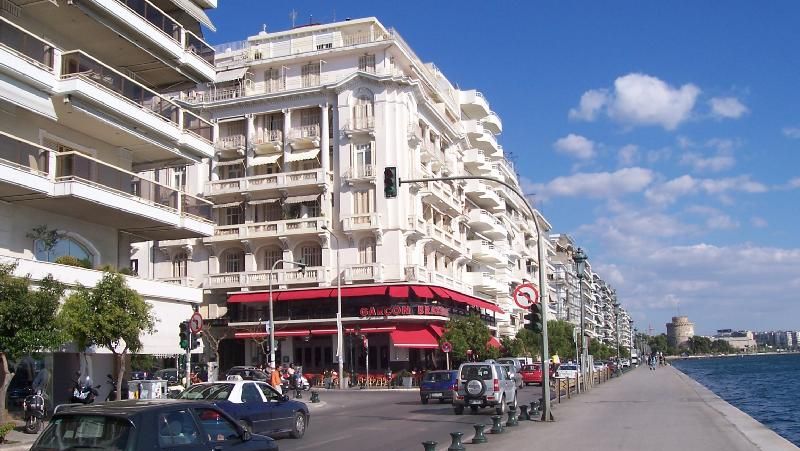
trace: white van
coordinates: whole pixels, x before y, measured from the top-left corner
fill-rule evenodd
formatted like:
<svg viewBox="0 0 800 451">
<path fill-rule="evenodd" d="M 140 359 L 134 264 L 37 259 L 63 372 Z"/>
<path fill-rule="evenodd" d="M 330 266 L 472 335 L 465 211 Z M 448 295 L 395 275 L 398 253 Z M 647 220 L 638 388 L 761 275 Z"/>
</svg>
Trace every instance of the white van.
<svg viewBox="0 0 800 451">
<path fill-rule="evenodd" d="M 518 373 L 523 365 L 532 364 L 534 363 L 532 358 L 528 357 L 505 357 L 497 359 L 497 362 L 501 364 L 509 364 L 515 366 Z"/>
</svg>

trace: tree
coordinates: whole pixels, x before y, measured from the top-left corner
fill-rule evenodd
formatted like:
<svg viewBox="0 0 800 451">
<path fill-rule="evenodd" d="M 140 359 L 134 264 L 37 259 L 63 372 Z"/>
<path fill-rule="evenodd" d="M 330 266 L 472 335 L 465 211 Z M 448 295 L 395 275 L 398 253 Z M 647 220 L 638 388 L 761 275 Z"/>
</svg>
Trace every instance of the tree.
<svg viewBox="0 0 800 451">
<path fill-rule="evenodd" d="M 524 346 L 522 342 L 518 338 L 514 337 L 502 337 L 500 341 L 501 345 L 501 355 L 504 357 L 511 357 L 522 356 L 524 352 Z"/>
<path fill-rule="evenodd" d="M 129 288 L 123 276 L 115 272 L 105 271 L 100 281 L 92 288 L 79 286 L 75 293 L 68 297 L 62 309 L 61 316 L 66 331 L 81 349 L 94 345 L 108 349 L 114 356 L 117 387 L 121 387 L 123 377 L 125 370 L 125 354 L 129 351 L 134 353 L 142 349 L 141 332 L 153 333 L 155 323 L 151 308 L 137 292 Z M 117 390 L 117 400 L 121 399 L 121 390 Z"/>
<path fill-rule="evenodd" d="M 575 343 L 573 339 L 573 330 L 575 326 L 569 322 L 558 320 L 550 320 L 548 323 L 548 348 L 550 355 L 557 355 L 562 358 L 575 358 Z"/>
<path fill-rule="evenodd" d="M 50 261 L 51 253 L 52 251 L 58 243 L 65 235 L 53 229 L 49 229 L 47 225 L 41 225 L 33 228 L 30 232 L 26 234 L 26 237 L 34 240 L 34 243 L 39 242 L 41 249 L 47 253 L 47 260 Z"/>
<path fill-rule="evenodd" d="M 471 350 L 474 358 L 480 360 L 497 357 L 499 353 L 497 349 L 489 345 L 491 333 L 487 325 L 482 321 L 478 315 L 473 314 L 465 318 L 450 320 L 442 337 L 440 342 L 450 342 L 453 347 L 451 354 L 456 364 L 467 360 L 467 350 Z"/>
<path fill-rule="evenodd" d="M 223 326 L 219 327 L 214 327 L 211 323 L 215 320 L 207 320 L 208 327 L 203 329 L 202 336 L 206 344 L 206 349 L 210 350 L 214 355 L 215 361 L 219 367 L 220 357 L 219 348 L 221 341 L 229 337 L 231 333 L 231 328 Z"/>
<path fill-rule="evenodd" d="M 540 357 L 541 353 L 540 346 L 540 335 L 536 334 L 531 330 L 523 327 L 517 334 L 516 338 L 519 342 L 522 348 L 522 352 L 519 356 L 536 357 Z"/>
<path fill-rule="evenodd" d="M 18 277 L 14 275 L 15 265 L 0 264 L 0 424 L 6 420 L 6 394 L 13 375 L 10 371 L 8 361 L 30 353 L 57 348 L 65 342 L 66 338 L 60 327 L 57 317 L 60 300 L 64 293 L 64 286 L 55 280 L 49 275 L 40 282 L 38 289 L 32 289 L 30 277 Z"/>
</svg>

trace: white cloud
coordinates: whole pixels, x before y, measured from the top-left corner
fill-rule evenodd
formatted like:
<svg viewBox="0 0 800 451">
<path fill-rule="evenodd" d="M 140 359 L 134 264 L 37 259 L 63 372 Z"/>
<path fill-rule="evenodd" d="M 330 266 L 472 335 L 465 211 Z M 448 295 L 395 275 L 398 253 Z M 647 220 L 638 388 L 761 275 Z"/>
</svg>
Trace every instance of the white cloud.
<svg viewBox="0 0 800 451">
<path fill-rule="evenodd" d="M 645 197 L 652 202 L 659 204 L 669 204 L 674 202 L 680 197 L 691 193 L 695 191 L 697 185 L 697 181 L 689 175 L 684 175 L 648 189 L 645 193 Z"/>
<path fill-rule="evenodd" d="M 708 229 L 715 230 L 724 230 L 737 228 L 739 227 L 739 223 L 726 214 L 715 208 L 703 206 L 694 206 L 687 209 L 688 211 L 705 217 L 705 224 Z"/>
<path fill-rule="evenodd" d="M 719 118 L 728 118 L 735 119 L 739 118 L 748 112 L 748 108 L 744 105 L 735 97 L 716 97 L 709 100 L 709 104 L 713 115 Z"/>
<path fill-rule="evenodd" d="M 594 142 L 582 136 L 573 134 L 569 134 L 568 136 L 558 139 L 553 145 L 558 152 L 566 154 L 575 158 L 586 160 L 594 157 L 596 153 L 594 147 Z"/>
<path fill-rule="evenodd" d="M 576 109 L 570 109 L 569 114 L 569 119 L 583 120 L 591 122 L 595 119 L 597 114 L 605 107 L 609 98 L 607 90 L 603 89 L 597 90 L 590 90 L 584 93 L 581 97 L 579 107 Z"/>
<path fill-rule="evenodd" d="M 750 193 L 762 193 L 768 191 L 768 188 L 760 182 L 750 180 L 749 176 L 740 176 L 736 177 L 717 179 L 703 179 L 699 180 L 699 187 L 708 194 L 719 194 L 730 191 L 736 191 Z"/>
<path fill-rule="evenodd" d="M 618 152 L 617 158 L 620 166 L 627 167 L 636 164 L 639 158 L 638 150 L 638 146 L 630 144 L 621 148 Z"/>
<path fill-rule="evenodd" d="M 654 203 L 663 205 L 673 203 L 680 197 L 701 192 L 710 195 L 723 196 L 731 192 L 760 193 L 768 191 L 768 187 L 759 182 L 751 180 L 748 175 L 716 179 L 705 178 L 707 179 L 694 178 L 689 175 L 684 175 L 649 188 L 645 193 L 645 198 Z"/>
<path fill-rule="evenodd" d="M 736 160 L 732 155 L 725 153 L 707 157 L 697 153 L 689 152 L 683 155 L 680 160 L 680 163 L 691 166 L 695 172 L 720 172 L 731 168 L 736 165 Z"/>
<path fill-rule="evenodd" d="M 582 95 L 579 107 L 571 109 L 569 113 L 570 118 L 591 121 L 603 110 L 609 117 L 621 123 L 632 126 L 647 125 L 656 125 L 668 130 L 673 130 L 690 117 L 700 92 L 698 87 L 690 83 L 676 88 L 655 77 L 639 73 L 631 73 L 618 78 L 614 82 L 613 92 L 603 89 L 590 90 Z"/>
<path fill-rule="evenodd" d="M 533 187 L 539 198 L 544 199 L 555 197 L 577 197 L 600 198 L 611 198 L 635 192 L 639 192 L 646 188 L 654 179 L 654 173 L 648 169 L 634 167 L 621 169 L 612 173 L 607 172 L 591 173 L 578 173 L 568 176 L 558 177 L 545 184 L 538 184 Z"/>
<path fill-rule="evenodd" d="M 752 226 L 759 228 L 764 228 L 768 226 L 768 222 L 764 219 L 759 217 L 752 217 L 750 221 Z"/>
<path fill-rule="evenodd" d="M 800 177 L 797 177 L 792 179 L 788 182 L 788 186 L 790 189 L 799 188 L 800 188 Z"/>
<path fill-rule="evenodd" d="M 786 127 L 782 130 L 784 135 L 790 138 L 796 138 L 794 139 L 800 138 L 800 126 L 789 126 L 791 127 Z"/>
</svg>

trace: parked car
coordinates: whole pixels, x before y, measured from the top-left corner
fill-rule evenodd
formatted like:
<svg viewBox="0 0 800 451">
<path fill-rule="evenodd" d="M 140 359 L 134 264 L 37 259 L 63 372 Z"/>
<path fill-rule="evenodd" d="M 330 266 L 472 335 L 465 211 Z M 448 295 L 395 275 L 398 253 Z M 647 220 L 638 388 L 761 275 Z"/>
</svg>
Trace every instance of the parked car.
<svg viewBox="0 0 800 451">
<path fill-rule="evenodd" d="M 516 381 L 510 378 L 508 372 L 503 366 L 492 360 L 488 360 L 484 362 L 474 362 L 461 364 L 458 371 L 458 387 L 452 402 L 455 414 L 459 415 L 463 414 L 464 409 L 467 405 L 475 414 L 479 408 L 491 407 L 496 409 L 498 415 L 504 414 L 508 405 L 517 406 L 517 390 Z"/>
<path fill-rule="evenodd" d="M 623 368 L 630 367 L 631 363 L 629 359 L 623 358 L 624 359 L 620 359 L 621 367 Z"/>
<path fill-rule="evenodd" d="M 292 400 L 286 395 L 280 394 L 269 385 L 260 381 L 219 381 L 219 382 L 195 384 L 180 394 L 179 398 L 189 400 L 209 400 L 235 418 L 245 427 L 252 432 L 262 434 L 270 435 L 282 433 L 288 433 L 294 438 L 301 438 L 305 433 L 309 419 L 309 410 L 304 403 Z"/>
<path fill-rule="evenodd" d="M 505 357 L 497 359 L 497 362 L 501 364 L 512 364 L 516 367 L 519 372 L 523 365 L 530 364 L 534 363 L 532 358 L 528 357 Z"/>
<path fill-rule="evenodd" d="M 168 368 L 164 369 L 158 370 L 153 374 L 153 380 L 167 380 L 168 385 L 174 385 L 180 383 L 180 379 L 177 368 Z"/>
<path fill-rule="evenodd" d="M 245 380 L 268 381 L 269 377 L 264 371 L 252 366 L 234 366 L 226 373 L 226 377 L 234 376 L 238 376 Z"/>
<path fill-rule="evenodd" d="M 73 407 L 55 414 L 49 424 L 32 446 L 31 451 L 44 451 L 90 449 L 119 450 L 169 449 L 196 450 L 265 451 L 278 450 L 277 444 L 269 437 L 254 434 L 243 428 L 232 418 L 217 407 L 206 402 L 196 402 L 173 400 L 126 400 L 118 402 Z"/>
<path fill-rule="evenodd" d="M 579 369 L 577 365 L 572 363 L 568 363 L 564 364 L 560 364 L 556 373 L 557 377 L 564 378 L 568 378 L 573 379 L 577 377 Z"/>
<path fill-rule="evenodd" d="M 510 379 L 514 380 L 518 389 L 520 389 L 524 387 L 523 379 L 516 366 L 512 364 L 502 364 L 507 371 Z"/>
<path fill-rule="evenodd" d="M 528 364 L 523 366 L 520 373 L 523 379 L 523 383 L 526 385 L 533 384 L 542 385 L 543 375 L 542 367 L 541 363 L 535 363 L 533 364 Z"/>
<path fill-rule="evenodd" d="M 427 404 L 430 399 L 438 399 L 440 403 L 447 401 L 452 401 L 453 397 L 453 392 L 457 390 L 458 376 L 458 372 L 454 370 L 445 370 L 441 371 L 431 371 L 426 373 L 420 384 L 420 397 L 422 404 Z"/>
<path fill-rule="evenodd" d="M 607 366 L 605 362 L 601 361 L 594 361 L 593 364 L 593 368 L 595 372 L 600 372 L 606 370 Z"/>
</svg>

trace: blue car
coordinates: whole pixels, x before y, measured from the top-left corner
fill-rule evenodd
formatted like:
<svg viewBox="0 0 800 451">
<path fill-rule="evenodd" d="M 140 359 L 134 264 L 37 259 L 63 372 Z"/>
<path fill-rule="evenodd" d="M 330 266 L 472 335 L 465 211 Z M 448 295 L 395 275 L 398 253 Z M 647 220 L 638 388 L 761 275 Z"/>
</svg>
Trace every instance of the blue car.
<svg viewBox="0 0 800 451">
<path fill-rule="evenodd" d="M 427 404 L 430 399 L 438 399 L 441 404 L 447 401 L 452 401 L 453 392 L 457 387 L 457 371 L 451 370 L 445 371 L 431 371 L 426 373 L 420 385 L 420 396 L 422 404 Z"/>
<path fill-rule="evenodd" d="M 305 433 L 309 420 L 309 410 L 304 403 L 291 400 L 285 395 L 280 394 L 269 385 L 260 381 L 247 381 L 237 380 L 195 384 L 180 394 L 179 398 L 189 400 L 205 400 L 209 401 L 239 421 L 241 425 L 253 433 L 271 436 L 275 434 L 287 433 L 294 438 L 301 438 Z"/>
</svg>

